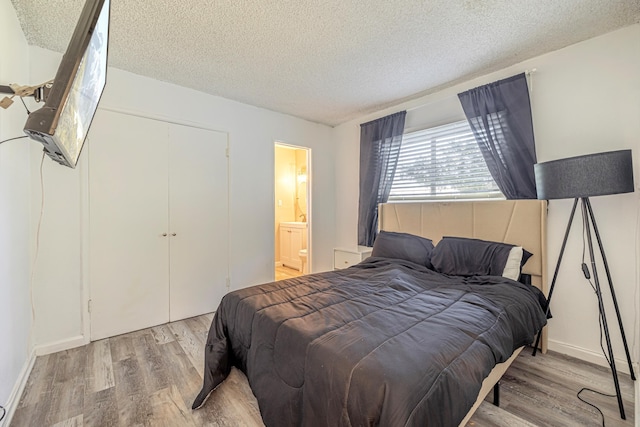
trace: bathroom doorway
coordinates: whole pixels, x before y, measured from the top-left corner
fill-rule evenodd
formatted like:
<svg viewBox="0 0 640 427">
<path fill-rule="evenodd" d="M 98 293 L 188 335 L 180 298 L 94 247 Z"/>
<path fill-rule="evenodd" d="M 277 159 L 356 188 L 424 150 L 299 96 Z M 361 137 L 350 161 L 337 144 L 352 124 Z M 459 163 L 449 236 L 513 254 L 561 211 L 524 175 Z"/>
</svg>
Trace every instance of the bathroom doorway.
<svg viewBox="0 0 640 427">
<path fill-rule="evenodd" d="M 274 200 L 275 222 L 274 226 L 275 240 L 275 280 L 280 280 L 308 274 L 311 270 L 311 215 L 310 180 L 311 150 L 308 148 L 276 142 L 274 154 Z"/>
</svg>

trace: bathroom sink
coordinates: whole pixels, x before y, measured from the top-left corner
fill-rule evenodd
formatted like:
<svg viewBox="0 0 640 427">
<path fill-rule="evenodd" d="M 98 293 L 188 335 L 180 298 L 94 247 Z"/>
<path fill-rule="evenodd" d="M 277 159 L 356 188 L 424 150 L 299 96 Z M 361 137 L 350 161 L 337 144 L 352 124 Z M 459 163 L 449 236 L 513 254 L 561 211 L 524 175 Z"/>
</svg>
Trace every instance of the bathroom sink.
<svg viewBox="0 0 640 427">
<path fill-rule="evenodd" d="M 280 225 L 290 226 L 295 227 L 306 227 L 308 223 L 304 222 L 299 222 L 293 221 L 291 222 L 281 222 Z"/>
</svg>

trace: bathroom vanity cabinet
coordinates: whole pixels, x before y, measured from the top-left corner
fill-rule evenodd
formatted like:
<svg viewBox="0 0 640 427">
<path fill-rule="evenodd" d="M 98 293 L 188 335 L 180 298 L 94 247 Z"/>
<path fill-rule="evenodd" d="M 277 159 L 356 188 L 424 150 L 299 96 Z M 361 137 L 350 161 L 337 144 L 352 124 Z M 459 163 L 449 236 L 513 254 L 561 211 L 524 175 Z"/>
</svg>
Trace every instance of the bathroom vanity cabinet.
<svg viewBox="0 0 640 427">
<path fill-rule="evenodd" d="M 307 223 L 303 222 L 282 222 L 280 225 L 280 256 L 282 265 L 296 269 L 302 272 L 302 263 L 299 255 L 299 251 L 307 247 Z"/>
</svg>

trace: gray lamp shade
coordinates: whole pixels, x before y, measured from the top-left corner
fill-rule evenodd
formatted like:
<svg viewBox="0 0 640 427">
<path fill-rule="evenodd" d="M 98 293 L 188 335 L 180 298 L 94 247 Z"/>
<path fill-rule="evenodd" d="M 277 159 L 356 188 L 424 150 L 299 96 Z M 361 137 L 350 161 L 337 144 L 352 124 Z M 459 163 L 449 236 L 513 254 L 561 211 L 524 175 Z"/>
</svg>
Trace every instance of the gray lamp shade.
<svg viewBox="0 0 640 427">
<path fill-rule="evenodd" d="M 580 156 L 540 163 L 534 165 L 538 199 L 546 200 L 554 199 L 577 198 L 633 192 L 634 188 L 632 157 L 631 150 L 620 150 Z"/>
</svg>

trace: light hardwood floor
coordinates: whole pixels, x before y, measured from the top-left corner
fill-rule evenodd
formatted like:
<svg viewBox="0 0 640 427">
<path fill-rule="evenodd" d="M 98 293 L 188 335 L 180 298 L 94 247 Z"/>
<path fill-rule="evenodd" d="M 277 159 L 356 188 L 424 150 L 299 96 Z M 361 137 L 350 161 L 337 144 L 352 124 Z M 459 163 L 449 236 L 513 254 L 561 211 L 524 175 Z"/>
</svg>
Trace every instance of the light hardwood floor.
<svg viewBox="0 0 640 427">
<path fill-rule="evenodd" d="M 303 273 L 298 270 L 284 266 L 278 266 L 275 270 L 275 280 L 283 280 L 291 278 L 298 277 L 303 275 Z"/>
<path fill-rule="evenodd" d="M 12 422 L 11 427 L 34 426 L 42 427 L 101 426 L 263 426 L 258 407 L 244 374 L 235 369 L 223 384 L 214 391 L 201 409 L 192 412 L 191 403 L 201 386 L 203 369 L 203 351 L 206 334 L 212 318 L 210 314 L 94 342 L 85 346 L 37 358 Z M 501 389 L 501 408 L 484 401 L 467 426 L 601 426 L 600 416 L 595 410 L 578 400 L 575 395 L 583 387 L 590 387 L 603 392 L 612 392 L 613 388 L 609 370 L 554 353 L 534 357 L 525 349 L 503 377 Z M 626 374 L 622 376 L 622 385 L 627 419 L 624 423 L 619 417 L 615 398 L 606 398 L 587 392 L 582 395 L 605 412 L 607 426 L 634 426 L 633 383 Z"/>
</svg>

